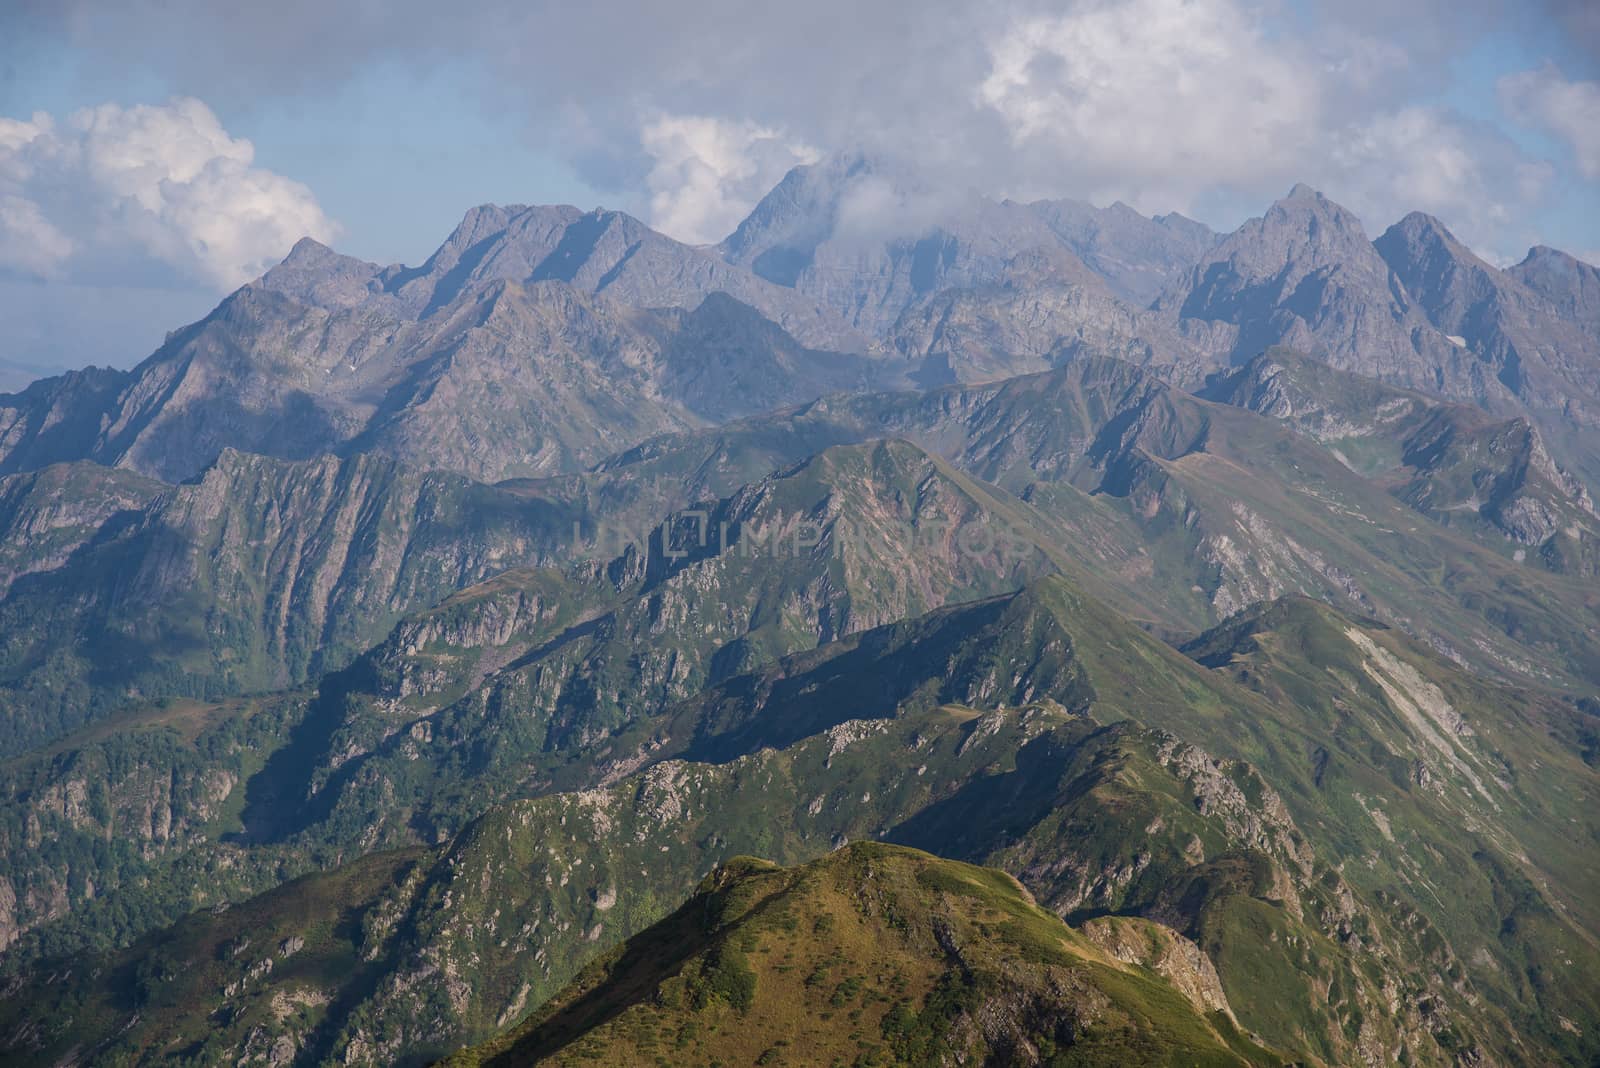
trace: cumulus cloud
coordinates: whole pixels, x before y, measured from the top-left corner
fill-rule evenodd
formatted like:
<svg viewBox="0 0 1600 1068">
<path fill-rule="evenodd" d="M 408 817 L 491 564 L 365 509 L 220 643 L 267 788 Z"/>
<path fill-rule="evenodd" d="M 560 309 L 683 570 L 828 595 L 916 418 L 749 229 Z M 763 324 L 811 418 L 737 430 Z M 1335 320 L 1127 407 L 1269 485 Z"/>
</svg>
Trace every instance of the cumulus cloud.
<svg viewBox="0 0 1600 1068">
<path fill-rule="evenodd" d="M 1568 81 L 1553 64 L 1505 77 L 1497 83 L 1500 99 L 1508 111 L 1519 121 L 1542 127 L 1561 139 L 1571 148 L 1578 171 L 1588 180 L 1600 180 L 1600 81 Z"/>
<path fill-rule="evenodd" d="M 1293 50 L 1266 39 L 1258 21 L 1232 0 L 1134 0 L 1081 4 L 1061 14 L 1030 17 L 1015 22 L 990 43 L 991 69 L 976 91 L 979 100 L 1003 117 L 1013 145 L 1054 157 L 1097 187 L 1132 200 L 1149 200 L 1152 193 L 1183 208 L 1201 186 L 1269 178 L 1275 184 L 1293 174 L 1319 124 L 1319 84 Z"/>
<path fill-rule="evenodd" d="M 31 4 L 12 49 L 45 35 L 93 59 L 86 67 L 156 72 L 179 90 L 217 101 L 314 95 L 394 60 L 414 69 L 479 72 L 487 104 L 572 165 L 583 181 L 690 241 L 720 237 L 784 158 L 803 159 L 812 145 L 918 162 L 950 187 L 1017 197 L 1068 196 L 1127 201 L 1146 211 L 1185 210 L 1217 225 L 1230 226 L 1299 179 L 1353 204 L 1376 229 L 1413 207 L 1474 213 L 1445 221 L 1504 242 L 1546 169 L 1516 144 L 1434 104 L 1471 71 L 1460 60 L 1490 34 L 1548 52 L 1552 28 L 1565 25 L 1569 72 L 1593 67 L 1595 6 L 1578 0 L 1349 0 L 995 0 L 977 5 L 963 0 L 815 0 L 803 5 L 757 5 L 721 0 L 666 5 L 614 0 L 572 6 L 516 0 L 467 0 L 445 9 L 423 0 L 350 7 L 291 0 L 267 10 L 220 8 L 203 0 L 127 0 L 112 10 L 92 0 Z M 1585 148 L 1587 81 L 1552 83 L 1548 78 L 1506 87 L 1522 113 L 1573 141 L 1583 167 L 1596 166 Z M 1457 150 L 1492 155 L 1460 166 Z"/>
<path fill-rule="evenodd" d="M 1553 175 L 1549 163 L 1526 159 L 1505 136 L 1485 125 L 1469 123 L 1442 109 L 1416 106 L 1378 115 L 1369 121 L 1346 129 L 1334 143 L 1325 169 L 1350 208 L 1381 224 L 1392 221 L 1401 211 L 1420 210 L 1443 219 L 1456 236 L 1490 260 L 1503 264 L 1519 259 L 1533 237 L 1520 226 L 1525 212 L 1541 198 Z"/>
<path fill-rule="evenodd" d="M 54 279 L 60 276 L 62 266 L 74 250 L 73 242 L 47 220 L 37 204 L 15 194 L 0 194 L 0 268 L 9 269 L 43 279 Z"/>
<path fill-rule="evenodd" d="M 1227 194 L 1230 202 L 1256 205 L 1298 180 L 1307 180 L 1362 215 L 1376 231 L 1412 209 L 1438 214 L 1464 240 L 1497 259 L 1509 258 L 1528 236 L 1520 224 L 1552 178 L 1549 164 L 1526 158 L 1516 144 L 1493 128 L 1438 106 L 1394 106 L 1399 87 L 1412 75 L 1405 53 L 1356 24 L 1332 26 L 1317 36 L 1289 37 L 1273 32 L 1270 9 L 1241 0 L 1091 0 L 1060 12 L 1017 19 L 989 41 L 990 68 L 976 89 L 976 99 L 1002 118 L 1022 171 L 1064 176 L 1077 193 L 1099 201 L 1122 199 L 1145 211 L 1185 210 Z"/>
<path fill-rule="evenodd" d="M 653 162 L 645 180 L 650 193 L 650 221 L 657 229 L 690 243 L 712 243 L 727 235 L 769 189 L 794 165 L 813 162 L 821 156 L 815 148 L 785 135 L 778 129 L 749 121 L 736 121 L 706 116 L 659 115 L 643 125 L 641 145 Z"/>
<path fill-rule="evenodd" d="M 225 292 L 258 275 L 280 259 L 300 236 L 332 240 L 338 231 L 306 186 L 253 164 L 254 148 L 248 140 L 231 137 L 208 107 L 196 99 L 180 98 L 161 106 L 103 105 L 74 112 L 61 122 L 42 112 L 26 120 L 0 118 L 0 268 L 47 279 L 155 269 L 177 280 Z"/>
</svg>

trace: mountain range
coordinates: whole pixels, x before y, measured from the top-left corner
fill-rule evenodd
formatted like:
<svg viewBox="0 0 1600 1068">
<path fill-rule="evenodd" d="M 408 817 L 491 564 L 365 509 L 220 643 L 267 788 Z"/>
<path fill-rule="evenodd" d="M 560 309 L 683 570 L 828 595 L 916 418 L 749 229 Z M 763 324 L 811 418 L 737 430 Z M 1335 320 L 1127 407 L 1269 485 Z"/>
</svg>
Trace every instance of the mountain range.
<svg viewBox="0 0 1600 1068">
<path fill-rule="evenodd" d="M 689 247 L 618 211 L 479 206 L 420 267 L 365 263 L 308 240 L 130 370 L 75 370 L 0 397 L 0 1046 L 15 1064 L 833 1063 L 1590 1064 L 1600 1053 L 1600 808 L 1600 270 L 1544 246 L 1500 270 L 1419 213 L 1370 240 L 1356 216 L 1303 185 L 1229 235 L 1175 215 L 953 192 L 879 160 L 848 154 L 794 169 L 721 244 Z"/>
</svg>

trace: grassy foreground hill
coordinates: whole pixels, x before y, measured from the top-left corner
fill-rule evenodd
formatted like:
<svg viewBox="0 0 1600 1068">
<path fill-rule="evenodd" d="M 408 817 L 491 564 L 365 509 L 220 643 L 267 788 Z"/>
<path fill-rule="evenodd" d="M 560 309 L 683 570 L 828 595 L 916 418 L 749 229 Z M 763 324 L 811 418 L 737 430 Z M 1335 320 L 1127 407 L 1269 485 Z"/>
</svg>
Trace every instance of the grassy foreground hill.
<svg viewBox="0 0 1600 1068">
<path fill-rule="evenodd" d="M 1007 874 L 877 843 L 857 843 L 803 867 L 788 869 L 747 857 L 735 858 L 708 877 L 690 900 L 670 916 L 607 954 L 527 1020 L 489 1044 L 450 1057 L 448 1068 L 593 1063 L 623 1065 L 671 1063 L 791 1065 L 935 1064 L 1216 1066 L 1283 1063 L 1240 1034 L 1212 972 L 1167 964 L 1190 989 L 1183 991 L 1154 968 L 1113 955 L 1125 946 L 1141 946 L 1152 961 L 1204 960 L 1166 951 L 1183 939 L 1149 921 L 1095 921 L 1076 931 L 1036 905 L 1026 890 Z"/>
</svg>

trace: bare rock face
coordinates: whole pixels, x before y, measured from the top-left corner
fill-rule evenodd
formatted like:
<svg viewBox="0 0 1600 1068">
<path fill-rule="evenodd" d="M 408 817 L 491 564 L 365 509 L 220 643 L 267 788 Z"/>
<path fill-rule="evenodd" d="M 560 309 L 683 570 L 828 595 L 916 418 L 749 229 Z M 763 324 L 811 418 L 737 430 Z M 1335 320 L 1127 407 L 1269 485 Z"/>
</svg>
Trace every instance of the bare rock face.
<svg viewBox="0 0 1600 1068">
<path fill-rule="evenodd" d="M 206 830 L 241 783 L 240 765 L 231 759 L 218 766 L 162 736 L 139 747 L 94 742 L 12 762 L 0 784 L 4 813 L 0 818 L 0 862 L 7 874 L 0 882 L 0 950 L 34 928 L 83 908 L 101 894 L 117 891 L 152 865 L 207 841 Z M 191 706 L 174 706 L 172 720 L 191 713 Z M 194 706 L 192 715 L 202 716 L 204 711 Z"/>
<path fill-rule="evenodd" d="M 1583 289 L 1590 280 L 1576 260 L 1571 262 L 1565 299 L 1570 314 L 1520 281 L 1516 274 L 1495 269 L 1461 245 L 1439 220 L 1415 211 L 1385 232 L 1374 245 L 1438 331 L 1493 370 L 1496 380 L 1517 398 L 1535 409 L 1559 412 L 1578 424 L 1592 427 L 1600 423 L 1600 389 L 1595 372 L 1600 366 L 1600 334 L 1581 320 L 1594 296 Z M 1547 269 L 1528 272 L 1563 295 L 1549 256 L 1540 257 Z"/>
<path fill-rule="evenodd" d="M 0 477 L 0 598 L 19 577 L 59 569 L 114 517 L 145 507 L 166 488 L 163 484 L 126 471 L 119 471 L 88 464 L 59 464 L 29 473 Z"/>
<path fill-rule="evenodd" d="M 843 392 L 986 381 L 1050 369 L 1089 355 L 1111 355 L 1151 369 L 1184 389 L 1282 342 L 1344 369 L 1510 414 L 1529 413 L 1566 465 L 1592 480 L 1600 470 L 1593 434 L 1597 364 L 1595 269 L 1547 249 L 1506 273 L 1482 263 L 1428 216 L 1411 215 L 1373 244 L 1353 215 L 1303 185 L 1226 237 L 1178 215 L 1147 218 L 1120 204 L 1103 209 L 1072 201 L 1000 202 L 943 187 L 902 166 L 849 154 L 793 170 L 715 249 L 684 246 L 622 213 L 561 206 L 478 206 L 420 267 L 365 263 L 304 239 L 282 263 L 170 339 L 134 371 L 77 371 L 0 398 L 0 474 L 85 458 L 173 481 L 193 477 L 226 447 L 294 459 L 330 452 L 374 451 L 488 480 L 573 473 L 652 436 Z"/>
<path fill-rule="evenodd" d="M 1508 269 L 1506 273 L 1549 302 L 1564 319 L 1591 330 L 1600 328 L 1600 269 L 1557 249 L 1542 245 L 1532 248 L 1522 262 Z"/>
<path fill-rule="evenodd" d="M 560 509 L 454 476 L 419 472 L 379 456 L 285 461 L 227 450 L 195 481 L 174 487 L 84 462 L 0 479 L 0 526 L 8 535 L 0 560 L 14 579 L 0 601 L 0 750 L 37 744 L 140 697 L 250 692 L 292 686 L 340 664 L 382 636 L 407 611 L 510 567 L 546 563 L 568 549 L 572 523 Z"/>
<path fill-rule="evenodd" d="M 677 313 L 655 312 L 595 295 L 561 280 L 518 281 L 490 278 L 463 287 L 452 302 L 413 319 L 404 302 L 383 292 L 357 299 L 358 272 L 345 257 L 304 255 L 304 243 L 285 265 L 293 270 L 237 291 L 206 319 L 181 331 L 132 372 L 83 372 L 38 383 L 22 394 L 0 397 L 0 472 L 33 470 L 55 461 L 89 459 L 175 482 L 195 476 L 227 448 L 299 460 L 330 452 L 377 452 L 487 480 L 574 472 L 652 435 L 888 381 L 868 359 L 808 349 L 748 306 L 722 294 Z"/>
<path fill-rule="evenodd" d="M 1238 1025 L 1214 965 L 1195 943 L 1169 928 L 1153 922 L 1123 917 L 1104 917 L 1088 921 L 1078 928 L 1083 935 L 1122 962 L 1150 968 L 1166 979 L 1201 1013 L 1221 1012 Z"/>
<path fill-rule="evenodd" d="M 1338 367 L 1399 384 L 1414 385 L 1474 399 L 1498 396 L 1492 377 L 1442 335 L 1392 284 L 1391 272 L 1353 214 L 1302 184 L 1260 218 L 1251 220 L 1217 244 L 1183 282 L 1163 295 L 1157 306 L 1178 319 L 1231 324 L 1236 330 L 1229 342 L 1229 360 L 1239 363 L 1278 343 L 1312 352 Z"/>
<path fill-rule="evenodd" d="M 1103 209 L 1075 200 L 1049 200 L 1027 204 L 1091 269 L 1104 278 L 1114 294 L 1141 307 L 1151 304 L 1163 290 L 1196 263 L 1220 238 L 1210 227 L 1175 213 L 1148 218 L 1119 201 Z"/>
</svg>

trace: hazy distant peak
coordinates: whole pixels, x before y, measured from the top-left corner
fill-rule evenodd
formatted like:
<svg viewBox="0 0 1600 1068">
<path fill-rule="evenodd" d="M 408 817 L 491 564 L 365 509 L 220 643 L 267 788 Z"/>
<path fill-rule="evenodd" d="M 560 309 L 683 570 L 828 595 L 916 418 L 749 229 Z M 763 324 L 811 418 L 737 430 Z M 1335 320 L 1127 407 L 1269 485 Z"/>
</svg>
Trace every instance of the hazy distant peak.
<svg viewBox="0 0 1600 1068">
<path fill-rule="evenodd" d="M 1295 217 L 1311 216 L 1339 220 L 1343 223 L 1361 227 L 1359 219 L 1342 205 L 1303 183 L 1297 183 L 1286 196 L 1274 202 L 1267 212 L 1268 218 L 1277 215 Z"/>
<path fill-rule="evenodd" d="M 1387 238 L 1405 240 L 1415 244 L 1427 244 L 1445 248 L 1460 254 L 1473 255 L 1438 218 L 1420 211 L 1413 211 L 1391 226 L 1378 240 L 1379 245 Z"/>
<path fill-rule="evenodd" d="M 268 271 L 254 283 L 253 287 L 279 294 L 302 304 L 328 308 L 349 307 L 368 299 L 373 281 L 382 269 L 378 265 L 342 254 L 310 237 L 303 237 L 296 243 L 282 262 Z"/>
<path fill-rule="evenodd" d="M 1436 218 L 1421 212 L 1412 212 L 1385 230 L 1373 244 L 1394 271 L 1406 278 L 1419 266 L 1431 263 L 1437 268 L 1448 261 L 1492 270 L 1464 245 Z"/>
<path fill-rule="evenodd" d="M 1600 269 L 1563 251 L 1548 246 L 1541 245 L 1531 248 L 1525 258 L 1506 272 L 1553 305 L 1564 318 L 1590 331 L 1600 328 Z"/>
<path fill-rule="evenodd" d="M 1535 245 L 1530 248 L 1522 261 L 1516 265 L 1516 269 L 1539 267 L 1559 271 L 1570 271 L 1579 269 L 1600 270 L 1593 264 L 1562 250 L 1546 245 Z"/>
<path fill-rule="evenodd" d="M 814 163 L 795 166 L 757 204 L 720 246 L 721 253 L 731 261 L 738 262 L 753 248 L 778 242 L 795 246 L 814 246 L 827 238 L 834 230 L 842 201 L 865 182 L 875 178 L 899 187 L 904 178 L 879 160 L 856 151 L 831 155 Z"/>
<path fill-rule="evenodd" d="M 286 265 L 296 265 L 323 262 L 340 255 L 330 247 L 309 236 L 298 239 L 282 263 Z"/>
</svg>

